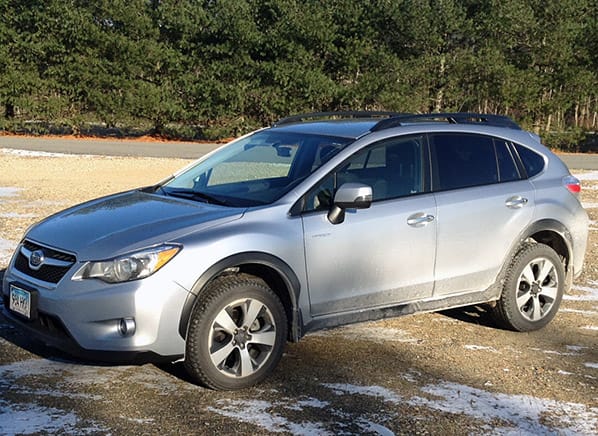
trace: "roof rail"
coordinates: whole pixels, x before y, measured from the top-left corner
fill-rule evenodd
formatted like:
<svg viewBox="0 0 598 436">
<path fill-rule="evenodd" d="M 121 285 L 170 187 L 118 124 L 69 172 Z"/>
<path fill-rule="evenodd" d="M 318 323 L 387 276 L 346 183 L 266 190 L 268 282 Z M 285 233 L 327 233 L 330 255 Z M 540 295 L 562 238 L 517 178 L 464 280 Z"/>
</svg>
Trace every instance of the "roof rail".
<svg viewBox="0 0 598 436">
<path fill-rule="evenodd" d="M 483 124 L 498 127 L 503 127 L 521 130 L 521 127 L 510 118 L 506 116 L 500 115 L 473 113 L 464 113 L 439 113 L 417 114 L 403 114 L 379 121 L 371 130 L 372 132 L 400 126 L 413 123 L 422 122 L 436 122 L 441 121 L 453 124 Z"/>
<path fill-rule="evenodd" d="M 302 122 L 311 119 L 344 119 L 367 118 L 379 118 L 384 117 L 390 119 L 398 116 L 407 115 L 404 113 L 393 112 L 387 111 L 338 111 L 334 112 L 321 112 L 305 113 L 291 116 L 281 119 L 273 124 L 273 127 L 288 124 Z"/>
</svg>

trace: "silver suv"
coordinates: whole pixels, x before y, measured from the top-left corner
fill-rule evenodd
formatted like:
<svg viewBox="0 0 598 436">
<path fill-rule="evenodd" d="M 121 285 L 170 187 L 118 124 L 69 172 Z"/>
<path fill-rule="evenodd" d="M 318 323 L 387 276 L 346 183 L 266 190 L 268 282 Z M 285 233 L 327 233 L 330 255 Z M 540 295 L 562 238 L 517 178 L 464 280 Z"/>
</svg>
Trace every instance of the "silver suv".
<svg viewBox="0 0 598 436">
<path fill-rule="evenodd" d="M 181 360 L 194 380 L 213 389 L 241 389 L 263 380 L 277 365 L 287 340 L 296 341 L 311 330 L 399 315 L 484 303 L 501 327 L 521 331 L 540 329 L 555 316 L 563 294 L 582 270 L 589 220 L 578 199 L 580 185 L 560 159 L 539 143 L 539 138 L 503 116 L 464 113 L 413 115 L 378 112 L 300 114 L 233 141 L 158 184 L 94 200 L 60 212 L 31 227 L 19 245 L 4 276 L 2 288 L 6 316 L 45 343 L 83 357 L 124 361 L 156 359 Z"/>
</svg>

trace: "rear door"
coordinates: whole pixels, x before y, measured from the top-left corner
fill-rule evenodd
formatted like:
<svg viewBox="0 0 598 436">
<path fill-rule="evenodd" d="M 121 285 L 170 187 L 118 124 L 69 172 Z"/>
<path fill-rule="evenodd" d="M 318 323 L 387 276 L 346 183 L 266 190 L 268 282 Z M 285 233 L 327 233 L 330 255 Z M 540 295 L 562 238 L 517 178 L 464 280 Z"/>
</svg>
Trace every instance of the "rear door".
<svg viewBox="0 0 598 436">
<path fill-rule="evenodd" d="M 437 206 L 437 224 L 438 238 L 436 262 L 434 296 L 442 296 L 486 289 L 494 282 L 510 249 L 522 230 L 531 222 L 534 205 L 534 191 L 530 182 L 522 178 L 515 163 L 510 145 L 503 140 L 482 135 L 458 133 L 439 133 L 430 135 L 430 145 L 432 158 L 433 184 Z"/>
</svg>

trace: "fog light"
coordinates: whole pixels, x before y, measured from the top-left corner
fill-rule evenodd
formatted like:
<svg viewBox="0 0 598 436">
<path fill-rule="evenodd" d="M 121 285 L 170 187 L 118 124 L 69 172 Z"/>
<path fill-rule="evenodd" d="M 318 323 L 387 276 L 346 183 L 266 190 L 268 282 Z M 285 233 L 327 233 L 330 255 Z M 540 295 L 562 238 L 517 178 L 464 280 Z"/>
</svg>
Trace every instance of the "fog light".
<svg viewBox="0 0 598 436">
<path fill-rule="evenodd" d="M 119 321 L 119 324 L 118 329 L 120 334 L 124 337 L 128 337 L 132 336 L 135 332 L 136 328 L 135 320 L 131 318 L 124 318 Z"/>
</svg>

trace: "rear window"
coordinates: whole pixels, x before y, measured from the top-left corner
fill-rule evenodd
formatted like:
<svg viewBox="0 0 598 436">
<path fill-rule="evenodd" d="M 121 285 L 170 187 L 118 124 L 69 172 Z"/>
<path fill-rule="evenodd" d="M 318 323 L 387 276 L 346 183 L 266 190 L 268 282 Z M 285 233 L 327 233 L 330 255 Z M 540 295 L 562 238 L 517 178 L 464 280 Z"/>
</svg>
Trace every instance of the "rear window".
<svg viewBox="0 0 598 436">
<path fill-rule="evenodd" d="M 515 144 L 516 149 L 520 157 L 526 171 L 528 177 L 532 177 L 536 175 L 542 171 L 544 167 L 544 158 L 537 153 L 527 148 L 517 144 Z"/>
</svg>

